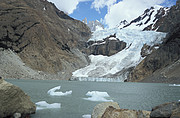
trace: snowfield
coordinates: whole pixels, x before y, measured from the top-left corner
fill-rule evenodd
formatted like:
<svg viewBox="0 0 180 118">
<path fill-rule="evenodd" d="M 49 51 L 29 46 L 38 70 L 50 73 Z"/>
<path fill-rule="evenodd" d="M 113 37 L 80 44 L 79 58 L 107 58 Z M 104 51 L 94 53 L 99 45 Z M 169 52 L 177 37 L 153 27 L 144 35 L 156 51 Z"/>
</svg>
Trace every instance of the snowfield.
<svg viewBox="0 0 180 118">
<path fill-rule="evenodd" d="M 119 72 L 124 69 L 131 68 L 129 67 L 134 67 L 140 63 L 143 59 L 141 56 L 141 50 L 144 44 L 151 46 L 162 43 L 166 35 L 166 33 L 157 32 L 153 31 L 145 31 L 129 29 L 122 29 L 114 28 L 112 29 L 108 29 L 94 32 L 92 38 L 88 40 L 91 41 L 97 41 L 102 40 L 108 36 L 116 34 L 116 38 L 117 38 L 121 41 L 123 41 L 127 43 L 126 48 L 118 53 L 114 55 L 110 56 L 96 55 L 90 55 L 89 57 L 91 61 L 91 63 L 89 65 L 74 72 L 72 77 L 76 78 L 79 77 L 106 77 L 106 76 L 115 74 Z"/>
</svg>

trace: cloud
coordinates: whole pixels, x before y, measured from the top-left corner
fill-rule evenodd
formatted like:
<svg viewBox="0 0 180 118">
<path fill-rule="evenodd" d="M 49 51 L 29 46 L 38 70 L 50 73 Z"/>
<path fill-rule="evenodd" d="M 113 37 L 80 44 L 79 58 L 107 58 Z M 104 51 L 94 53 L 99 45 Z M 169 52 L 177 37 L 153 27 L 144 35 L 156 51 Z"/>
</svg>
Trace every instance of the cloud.
<svg viewBox="0 0 180 118">
<path fill-rule="evenodd" d="M 94 0 L 91 6 L 91 8 L 95 8 L 96 10 L 96 11 L 100 12 L 100 9 L 106 7 L 106 5 L 109 9 L 111 5 L 112 6 L 115 2 L 116 3 L 117 0 Z"/>
<path fill-rule="evenodd" d="M 143 13 L 145 9 L 150 8 L 152 6 L 164 3 L 166 1 L 164 0 L 124 0 L 122 1 L 121 1 L 117 3 L 110 6 L 107 13 L 104 18 L 104 21 L 110 28 L 116 26 L 120 21 L 125 20 L 130 21 Z"/>
<path fill-rule="evenodd" d="M 79 3 L 80 2 L 91 1 L 89 0 L 47 0 L 50 2 L 54 3 L 59 10 L 63 11 L 68 14 L 72 14 L 73 12 L 77 7 L 77 6 Z"/>
</svg>

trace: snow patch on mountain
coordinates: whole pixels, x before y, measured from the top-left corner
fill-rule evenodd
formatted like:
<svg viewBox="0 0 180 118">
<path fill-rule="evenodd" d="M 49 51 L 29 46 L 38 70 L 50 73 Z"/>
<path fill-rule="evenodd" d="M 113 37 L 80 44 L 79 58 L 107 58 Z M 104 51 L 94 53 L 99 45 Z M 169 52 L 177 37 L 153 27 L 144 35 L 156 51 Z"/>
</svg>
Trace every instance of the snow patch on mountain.
<svg viewBox="0 0 180 118">
<path fill-rule="evenodd" d="M 120 30 L 119 28 L 114 28 L 112 29 L 108 29 L 94 32 L 92 38 L 88 40 L 91 41 L 91 40 L 95 41 L 99 41 L 111 35 L 116 34 L 116 37 L 121 41 L 123 41 L 127 43 L 126 48 L 116 54 L 111 56 L 96 55 L 90 55 L 89 57 L 91 61 L 91 63 L 89 65 L 74 72 L 73 73 L 73 77 L 106 77 L 106 76 L 115 74 L 119 72 L 124 69 L 131 68 L 129 67 L 134 67 L 139 64 L 142 60 L 143 58 L 140 53 L 142 48 L 144 44 L 151 46 L 162 43 L 163 39 L 166 35 L 166 33 L 157 32 L 151 31 L 144 31 L 128 29 L 124 29 Z"/>
<path fill-rule="evenodd" d="M 130 22 L 131 23 L 127 23 L 126 20 L 120 22 L 118 26 L 120 29 L 124 28 L 128 29 L 132 29 L 143 30 L 149 26 L 151 26 L 151 29 L 149 30 L 155 30 L 155 31 L 159 28 L 154 26 L 159 19 L 167 15 L 167 14 L 169 10 L 169 8 L 160 6 L 161 5 L 154 5 L 156 6 L 149 8 L 151 9 L 146 9 L 143 14 L 138 17 Z"/>
</svg>

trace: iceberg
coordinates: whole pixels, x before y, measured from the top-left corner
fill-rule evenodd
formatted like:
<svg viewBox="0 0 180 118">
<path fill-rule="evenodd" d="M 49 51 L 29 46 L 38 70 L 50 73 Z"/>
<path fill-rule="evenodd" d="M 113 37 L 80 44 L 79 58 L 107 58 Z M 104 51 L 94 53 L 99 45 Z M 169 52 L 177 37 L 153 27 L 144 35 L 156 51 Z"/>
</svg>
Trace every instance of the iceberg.
<svg viewBox="0 0 180 118">
<path fill-rule="evenodd" d="M 64 92 L 64 93 L 60 91 L 58 93 L 57 90 L 60 90 L 61 86 L 56 86 L 58 87 L 55 87 L 51 89 L 47 92 L 50 96 L 66 96 L 72 94 L 72 90 Z"/>
<path fill-rule="evenodd" d="M 36 106 L 36 110 L 50 109 L 56 109 L 61 108 L 61 104 L 59 103 L 55 103 L 49 104 L 45 101 L 41 101 L 36 103 L 35 103 L 37 107 Z"/>
<path fill-rule="evenodd" d="M 91 118 L 91 115 L 89 114 L 84 114 L 86 115 L 82 115 L 82 118 Z"/>
<path fill-rule="evenodd" d="M 107 92 L 91 91 L 88 91 L 86 94 L 86 96 L 90 96 L 87 98 L 83 98 L 83 99 L 91 101 L 98 101 L 107 102 L 111 102 L 114 100 L 109 100 L 105 98 L 110 97 Z"/>
<path fill-rule="evenodd" d="M 179 86 L 180 88 L 180 84 L 169 84 L 169 86 L 177 86 L 178 87 Z"/>
</svg>

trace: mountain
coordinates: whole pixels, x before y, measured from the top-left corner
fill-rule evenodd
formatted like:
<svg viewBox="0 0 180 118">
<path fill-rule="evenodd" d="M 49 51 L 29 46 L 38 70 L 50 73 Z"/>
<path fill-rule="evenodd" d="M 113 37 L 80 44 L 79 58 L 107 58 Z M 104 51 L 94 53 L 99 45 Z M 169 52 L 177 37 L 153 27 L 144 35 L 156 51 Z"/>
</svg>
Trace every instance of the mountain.
<svg viewBox="0 0 180 118">
<path fill-rule="evenodd" d="M 75 71 L 71 80 L 90 81 L 128 81 L 135 82 L 139 81 L 144 82 L 149 82 L 172 83 L 179 83 L 180 81 L 179 76 L 180 78 L 179 70 L 180 72 L 180 9 L 180 0 L 177 0 L 176 5 L 172 6 L 170 9 L 157 6 L 149 9 L 145 10 L 144 14 L 132 21 L 127 25 L 125 20 L 119 24 L 126 24 L 122 27 L 121 25 L 118 27 L 94 32 L 89 40 L 88 39 L 87 46 L 91 53 L 89 57 L 91 61 L 90 65 Z M 114 48 L 114 46 L 120 42 L 125 43 L 123 48 L 111 55 L 109 55 L 110 50 Z M 109 46 L 108 45 L 111 40 L 116 41 L 113 47 Z M 147 30 L 156 30 L 154 31 L 145 31 Z"/>
<path fill-rule="evenodd" d="M 87 22 L 87 18 L 83 19 L 82 22 L 86 24 L 91 30 L 92 32 L 100 30 L 103 30 L 104 28 L 103 24 L 98 21 L 99 20 L 91 21 Z"/>
<path fill-rule="evenodd" d="M 160 6 L 158 5 L 155 6 L 150 8 L 151 9 L 146 9 L 143 14 L 133 20 L 129 23 L 125 20 L 120 22 L 118 26 L 121 30 L 123 28 L 130 29 L 145 30 L 156 30 L 154 31 L 158 30 L 159 27 L 162 23 L 163 25 L 163 17 L 165 17 L 169 11 L 169 8 Z"/>
<path fill-rule="evenodd" d="M 157 50 L 150 55 L 147 56 L 132 72 L 130 76 L 130 80 L 128 81 L 134 81 L 151 82 L 155 82 L 174 83 L 179 83 L 180 81 L 179 76 L 180 78 L 179 70 L 180 72 L 180 11 L 180 0 L 177 0 L 176 5 L 171 7 L 168 13 L 163 19 L 163 24 L 159 26 L 158 31 L 164 32 L 168 32 L 167 36 L 165 40 L 158 50 Z M 157 23 L 154 25 L 158 25 L 158 21 Z"/>
<path fill-rule="evenodd" d="M 129 74 L 133 68 L 139 64 L 144 58 L 143 55 L 148 55 L 154 51 L 158 49 L 159 46 L 163 41 L 166 35 L 166 33 L 157 32 L 151 31 L 143 31 L 130 29 L 126 29 L 112 28 L 113 29 L 108 29 L 94 32 L 92 37 L 90 38 L 88 42 L 97 42 L 91 45 L 99 45 L 99 47 L 105 45 L 111 41 L 113 41 L 121 43 L 122 47 L 120 51 L 115 53 L 114 54 L 109 56 L 107 55 L 95 55 L 93 54 L 89 56 L 90 60 L 91 63 L 87 66 L 73 72 L 73 78 L 76 80 L 81 80 L 82 78 L 85 79 L 85 77 L 96 78 L 104 78 L 106 80 L 102 80 L 102 81 L 106 81 L 107 80 L 105 78 L 113 78 L 115 79 L 111 81 L 123 81 L 127 79 Z M 146 49 L 146 54 L 141 54 L 142 48 L 146 45 L 150 47 Z M 102 48 L 107 52 L 106 48 Z M 112 47 L 110 48 L 114 48 L 116 47 Z"/>
<path fill-rule="evenodd" d="M 25 66 L 34 70 L 40 74 L 43 72 L 49 74 L 54 74 L 59 75 L 55 78 L 50 79 L 67 79 L 71 76 L 71 72 L 75 70 L 88 64 L 88 61 L 85 54 L 82 52 L 85 48 L 85 44 L 91 35 L 90 29 L 83 23 L 70 17 L 63 12 L 57 9 L 54 4 L 51 3 L 46 0 L 1 0 L 0 5 L 0 43 L 1 53 L 6 54 L 0 59 L 2 63 L 0 63 L 1 69 L 0 68 L 1 76 L 8 78 L 17 78 L 17 76 L 20 78 L 38 78 L 33 74 L 26 70 L 29 75 L 27 76 L 22 74 L 20 70 L 25 71 L 23 66 Z M 18 63 L 11 62 L 15 60 L 8 58 L 15 57 L 19 55 L 20 59 L 17 57 Z M 15 64 L 19 64 L 19 65 L 15 66 L 11 66 Z M 9 52 L 5 51 L 12 50 Z M 7 57 L 8 59 L 4 58 Z"/>
</svg>

